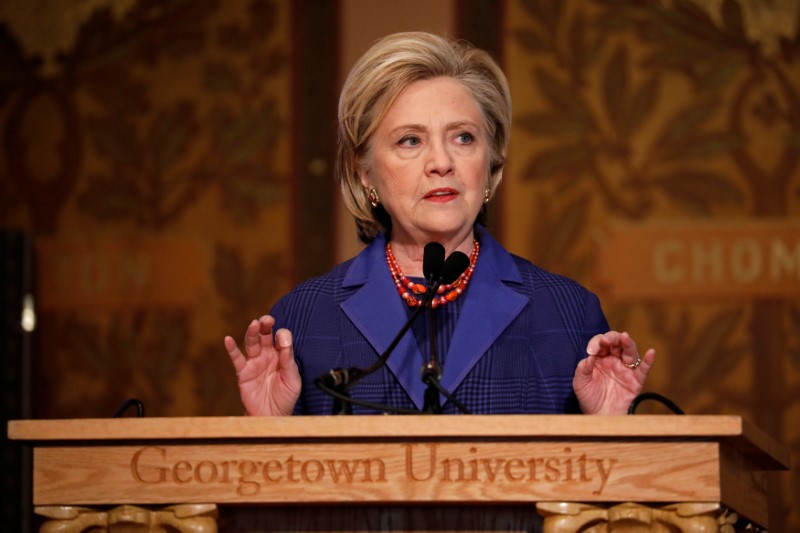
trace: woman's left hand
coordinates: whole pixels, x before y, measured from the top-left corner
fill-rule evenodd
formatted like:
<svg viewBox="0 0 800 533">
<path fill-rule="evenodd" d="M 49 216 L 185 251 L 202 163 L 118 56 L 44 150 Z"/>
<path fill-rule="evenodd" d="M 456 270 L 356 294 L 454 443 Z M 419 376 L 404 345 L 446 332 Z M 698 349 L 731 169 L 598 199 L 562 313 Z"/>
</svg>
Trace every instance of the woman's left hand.
<svg viewBox="0 0 800 533">
<path fill-rule="evenodd" d="M 636 344 L 627 332 L 610 331 L 606 333 L 595 335 L 587 345 L 588 356 L 578 364 L 573 381 L 573 387 L 584 414 L 626 414 L 631 403 L 643 388 L 647 374 L 655 358 L 655 349 L 649 349 L 640 359 Z"/>
</svg>

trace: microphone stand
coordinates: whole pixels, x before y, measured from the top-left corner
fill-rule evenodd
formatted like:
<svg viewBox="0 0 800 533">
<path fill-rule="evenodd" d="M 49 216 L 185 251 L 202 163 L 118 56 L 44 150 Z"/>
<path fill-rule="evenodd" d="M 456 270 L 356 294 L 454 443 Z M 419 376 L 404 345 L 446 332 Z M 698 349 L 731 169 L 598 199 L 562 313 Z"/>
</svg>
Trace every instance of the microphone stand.
<svg viewBox="0 0 800 533">
<path fill-rule="evenodd" d="M 440 414 L 443 412 L 440 401 L 439 388 L 433 383 L 438 381 L 441 377 L 441 370 L 438 363 L 436 339 L 435 319 L 433 309 L 433 300 L 438 289 L 439 282 L 430 287 L 432 291 L 432 297 L 426 298 L 426 306 L 428 318 L 429 336 L 429 355 L 428 362 L 422 367 L 421 374 L 422 380 L 427 386 L 424 396 L 424 402 L 422 412 L 429 414 Z"/>
<path fill-rule="evenodd" d="M 351 381 L 355 381 L 358 377 L 359 373 L 356 369 L 344 369 L 339 368 L 329 371 L 327 378 L 329 388 L 337 394 L 333 395 L 333 401 L 332 415 L 352 415 L 352 402 L 348 391 Z"/>
</svg>

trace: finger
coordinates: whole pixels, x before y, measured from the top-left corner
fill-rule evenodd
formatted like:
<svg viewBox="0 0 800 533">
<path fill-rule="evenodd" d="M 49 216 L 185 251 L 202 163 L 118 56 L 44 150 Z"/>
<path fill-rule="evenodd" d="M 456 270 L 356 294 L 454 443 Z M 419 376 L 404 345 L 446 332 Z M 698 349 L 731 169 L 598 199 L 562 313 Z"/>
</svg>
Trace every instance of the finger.
<svg viewBox="0 0 800 533">
<path fill-rule="evenodd" d="M 613 346 L 619 342 L 619 333 L 615 331 L 611 331 L 604 333 L 595 335 L 589 342 L 587 346 L 587 352 L 591 355 L 606 356 L 611 355 Z"/>
<path fill-rule="evenodd" d="M 273 317 L 269 315 L 264 315 L 258 319 L 259 326 L 260 340 L 260 345 L 261 349 L 270 349 L 274 348 L 273 329 L 275 322 Z"/>
<path fill-rule="evenodd" d="M 604 357 L 620 358 L 624 361 L 623 355 L 625 352 L 625 342 L 626 333 L 620 333 L 616 331 L 608 331 L 600 336 L 599 341 L 599 345 L 600 347 L 596 355 Z M 634 361 L 637 359 L 634 355 Z"/>
<path fill-rule="evenodd" d="M 224 344 L 227 352 L 232 361 L 237 373 L 246 365 L 246 359 L 240 350 L 235 341 L 232 337 L 226 336 L 224 339 Z"/>
<path fill-rule="evenodd" d="M 255 357 L 259 354 L 261 341 L 261 335 L 259 330 L 260 326 L 258 320 L 253 320 L 248 326 L 245 334 L 244 345 L 245 353 L 247 358 L 251 358 Z"/>
<path fill-rule="evenodd" d="M 576 373 L 585 376 L 590 376 L 592 373 L 596 364 L 596 356 L 590 354 L 589 356 L 581 360 L 578 365 L 576 369 Z"/>
<path fill-rule="evenodd" d="M 598 354 L 601 348 L 602 338 L 603 340 L 603 334 L 597 334 L 591 338 L 587 344 L 586 352 L 590 355 L 594 355 Z"/>
<path fill-rule="evenodd" d="M 275 337 L 278 353 L 278 365 L 280 369 L 285 369 L 296 364 L 294 359 L 293 350 L 293 337 L 291 332 L 287 329 L 281 329 L 276 332 Z"/>
<path fill-rule="evenodd" d="M 636 344 L 627 332 L 623 332 L 619 337 L 619 344 L 621 349 L 620 358 L 624 364 L 635 364 L 639 359 L 639 353 Z"/>
<path fill-rule="evenodd" d="M 646 376 L 649 372 L 654 362 L 656 353 L 655 349 L 649 348 L 645 354 L 640 365 L 636 370 L 641 372 L 642 376 Z"/>
</svg>

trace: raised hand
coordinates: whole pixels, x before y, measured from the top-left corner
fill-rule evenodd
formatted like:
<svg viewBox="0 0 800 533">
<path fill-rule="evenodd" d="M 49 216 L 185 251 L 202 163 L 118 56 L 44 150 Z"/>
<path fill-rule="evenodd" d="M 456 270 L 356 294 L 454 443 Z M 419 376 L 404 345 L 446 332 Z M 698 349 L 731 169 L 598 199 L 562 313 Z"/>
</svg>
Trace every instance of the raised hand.
<svg viewBox="0 0 800 533">
<path fill-rule="evenodd" d="M 246 331 L 243 354 L 232 337 L 226 335 L 224 344 L 236 370 L 241 399 L 247 415 L 262 416 L 291 415 L 300 394 L 302 383 L 299 371 L 294 359 L 291 332 L 285 329 L 280 329 L 273 334 L 274 318 L 268 315 L 250 323 Z"/>
<path fill-rule="evenodd" d="M 610 332 L 594 336 L 587 345 L 588 356 L 577 365 L 573 381 L 573 387 L 583 412 L 587 414 L 625 414 L 634 398 L 641 392 L 647 375 L 655 359 L 655 349 L 648 349 L 644 357 L 640 357 L 635 343 L 628 333 Z"/>
</svg>

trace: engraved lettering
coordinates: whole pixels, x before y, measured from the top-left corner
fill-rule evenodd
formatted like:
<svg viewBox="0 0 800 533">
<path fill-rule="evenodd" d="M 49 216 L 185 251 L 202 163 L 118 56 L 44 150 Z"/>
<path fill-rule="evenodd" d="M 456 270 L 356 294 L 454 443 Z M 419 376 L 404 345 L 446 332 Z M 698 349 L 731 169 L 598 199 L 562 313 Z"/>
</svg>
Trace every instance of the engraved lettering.
<svg viewBox="0 0 800 533">
<path fill-rule="evenodd" d="M 376 465 L 378 470 L 378 476 L 377 481 L 383 482 L 387 481 L 386 477 L 385 468 L 385 464 L 382 460 L 378 459 L 369 459 L 364 461 L 360 461 L 361 464 L 365 465 L 365 475 L 362 481 L 369 482 L 373 482 L 372 475 L 372 464 Z"/>
<path fill-rule="evenodd" d="M 131 463 L 131 471 L 134 479 L 139 482 L 145 484 L 158 484 L 166 481 L 166 477 L 167 469 L 157 467 L 153 470 L 156 474 L 156 478 L 153 478 L 148 474 L 146 478 L 142 475 L 143 473 L 140 466 L 141 457 L 147 450 L 154 450 L 159 453 L 161 459 L 165 459 L 166 451 L 162 448 L 155 448 L 145 447 L 136 452 L 133 457 Z"/>
<path fill-rule="evenodd" d="M 263 477 L 268 481 L 273 482 L 277 482 L 281 481 L 282 477 L 281 473 L 283 468 L 281 463 L 276 460 L 269 460 L 264 463 L 263 470 Z M 278 471 L 278 477 L 273 477 L 271 473 L 273 469 Z"/>
<path fill-rule="evenodd" d="M 538 482 L 539 481 L 538 474 L 538 467 L 544 465 L 544 460 L 540 458 L 532 459 L 528 460 L 529 470 L 530 474 L 529 475 L 530 480 Z"/>
<path fill-rule="evenodd" d="M 237 494 L 241 496 L 249 496 L 258 494 L 261 489 L 260 484 L 252 478 L 258 471 L 258 466 L 255 462 L 247 460 L 239 462 L 238 474 L 239 472 L 239 482 L 237 488 Z"/>
<path fill-rule="evenodd" d="M 324 474 L 324 469 L 322 463 L 316 460 L 309 460 L 301 463 L 301 474 L 303 481 L 308 482 L 318 482 L 323 478 Z M 308 474 L 311 466 L 315 472 L 314 474 Z"/>
<path fill-rule="evenodd" d="M 404 445 L 406 449 L 406 473 L 408 478 L 417 481 L 428 481 L 435 475 L 436 467 L 436 444 L 430 443 L 432 444 L 426 444 L 429 450 L 428 457 L 428 469 L 426 477 L 418 477 L 414 470 L 414 456 L 413 449 L 416 444 L 408 444 Z"/>
<path fill-rule="evenodd" d="M 323 484 L 340 485 L 362 483 L 388 482 L 392 474 L 405 475 L 408 481 L 424 483 L 493 484 L 516 483 L 583 483 L 597 495 L 603 493 L 609 483 L 619 460 L 615 458 L 591 456 L 569 445 L 554 451 L 552 455 L 498 457 L 496 450 L 482 456 L 480 446 L 470 446 L 466 452 L 450 455 L 441 451 L 454 448 L 449 444 L 428 443 L 416 444 L 400 444 L 398 459 L 405 458 L 405 464 L 390 463 L 394 469 L 387 475 L 387 464 L 381 458 L 359 458 L 331 459 L 298 455 L 263 457 L 262 461 L 246 459 L 226 460 L 214 460 L 207 458 L 192 461 L 170 456 L 170 449 L 150 446 L 140 448 L 131 456 L 130 469 L 132 477 L 136 482 L 146 485 L 168 484 L 173 486 L 198 485 L 228 486 L 240 496 L 252 497 L 268 489 L 269 485 L 292 484 Z"/>
<path fill-rule="evenodd" d="M 470 473 L 467 479 L 471 481 L 478 481 L 478 459 L 470 459 L 468 462 Z M 469 452 L 471 454 L 476 454 L 478 449 L 474 447 L 470 447 Z"/>
<path fill-rule="evenodd" d="M 442 481 L 454 481 L 451 477 L 451 466 L 454 466 L 457 472 L 457 476 L 455 481 L 464 481 L 464 464 L 462 460 L 456 458 L 454 459 L 446 459 L 442 462 L 443 470 L 441 477 Z"/>
<path fill-rule="evenodd" d="M 497 474 L 501 469 L 504 461 L 503 459 L 490 460 L 492 459 L 485 459 L 481 461 L 483 465 L 489 481 L 494 482 L 496 478 Z M 493 469 L 492 462 L 496 465 Z"/>
<path fill-rule="evenodd" d="M 224 462 L 222 465 L 222 476 L 221 483 L 230 483 L 230 467 L 236 465 L 236 461 L 229 462 Z"/>
<path fill-rule="evenodd" d="M 605 458 L 590 458 L 584 453 L 578 455 L 573 453 L 573 447 L 564 447 L 562 453 L 554 456 L 525 458 L 517 457 L 506 458 L 500 457 L 477 457 L 466 460 L 461 457 L 442 457 L 436 444 L 428 444 L 428 455 L 414 450 L 414 445 L 406 445 L 406 473 L 409 480 L 418 481 L 426 481 L 437 480 L 441 482 L 456 483 L 478 482 L 491 484 L 507 482 L 518 483 L 534 482 L 557 483 L 598 483 L 593 493 L 598 494 L 603 492 L 611 477 L 617 459 Z M 477 455 L 479 450 L 475 447 L 469 447 L 469 455 Z"/>
<path fill-rule="evenodd" d="M 192 482 L 192 468 L 191 464 L 186 461 L 180 461 L 174 465 L 173 470 L 173 477 L 177 483 L 183 484 Z M 188 476 L 183 476 L 182 473 L 188 473 Z"/>
<path fill-rule="evenodd" d="M 605 459 L 597 459 L 596 462 L 598 471 L 600 475 L 601 480 L 601 484 L 599 489 L 593 492 L 596 496 L 602 493 L 609 478 L 611 474 L 611 470 L 618 460 L 614 459 L 608 459 L 608 469 L 604 468 Z"/>
<path fill-rule="evenodd" d="M 545 480 L 552 482 L 558 481 L 560 478 L 560 472 L 559 468 L 560 464 L 560 460 L 554 457 L 550 457 L 545 460 Z"/>
<path fill-rule="evenodd" d="M 294 460 L 294 456 L 290 455 L 287 460 L 286 463 L 288 478 L 289 482 L 299 482 L 300 480 L 295 477 L 295 466 L 301 463 L 298 461 Z"/>
<path fill-rule="evenodd" d="M 521 473 L 517 473 L 520 469 L 524 469 L 525 463 L 520 459 L 512 459 L 507 461 L 505 465 L 505 477 L 513 481 L 522 481 L 524 478 L 524 471 Z"/>
<path fill-rule="evenodd" d="M 582 454 L 578 460 L 580 472 L 580 481 L 584 482 L 588 482 L 591 478 L 588 477 L 587 472 L 586 463 L 587 461 L 586 454 Z"/>
<path fill-rule="evenodd" d="M 201 461 L 196 467 L 194 471 L 194 476 L 196 481 L 200 483 L 211 483 L 217 479 L 217 468 L 215 464 L 209 461 Z M 204 468 L 207 472 L 207 477 L 203 475 Z"/>
</svg>

